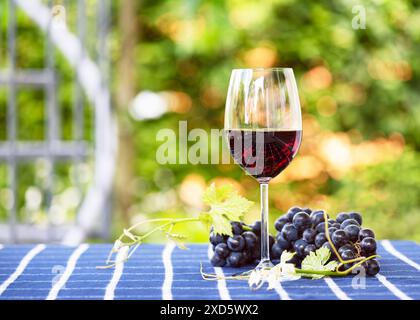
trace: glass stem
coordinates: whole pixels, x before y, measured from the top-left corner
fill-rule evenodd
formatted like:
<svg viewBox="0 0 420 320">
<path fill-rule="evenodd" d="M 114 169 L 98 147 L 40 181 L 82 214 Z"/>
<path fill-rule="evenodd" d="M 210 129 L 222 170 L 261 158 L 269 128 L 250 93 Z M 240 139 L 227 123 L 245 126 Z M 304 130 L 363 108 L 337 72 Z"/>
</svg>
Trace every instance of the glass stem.
<svg viewBox="0 0 420 320">
<path fill-rule="evenodd" d="M 260 183 L 261 208 L 261 258 L 260 265 L 266 264 L 270 264 L 269 242 L 268 213 L 269 209 L 268 200 L 268 183 Z"/>
</svg>

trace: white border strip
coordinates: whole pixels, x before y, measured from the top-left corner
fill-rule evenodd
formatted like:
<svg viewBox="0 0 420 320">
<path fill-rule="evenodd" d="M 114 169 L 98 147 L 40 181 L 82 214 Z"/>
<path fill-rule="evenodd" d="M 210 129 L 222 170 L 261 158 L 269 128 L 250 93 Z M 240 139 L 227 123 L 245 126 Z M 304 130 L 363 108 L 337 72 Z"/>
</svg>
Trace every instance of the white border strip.
<svg viewBox="0 0 420 320">
<path fill-rule="evenodd" d="M 227 288 L 226 282 L 224 278 L 224 274 L 222 268 L 218 267 L 214 267 L 215 272 L 217 276 L 221 278 L 217 280 L 217 284 L 220 298 L 223 300 L 231 300 L 231 298 L 229 292 Z M 208 247 L 208 256 L 209 260 L 210 260 L 213 254 L 211 243 Z"/>
<path fill-rule="evenodd" d="M 162 258 L 164 266 L 165 272 L 165 278 L 162 287 L 162 299 L 165 300 L 171 300 L 173 299 L 172 292 L 173 272 L 173 268 L 171 259 L 172 253 L 173 252 L 175 247 L 176 247 L 175 243 L 173 241 L 169 241 L 162 252 Z"/>
<path fill-rule="evenodd" d="M 1 251 L 4 247 L 1 243 L 0 245 L 0 249 Z"/>
<path fill-rule="evenodd" d="M 387 288 L 397 297 L 402 300 L 412 300 L 412 298 L 407 295 L 386 279 L 386 277 L 382 275 L 378 274 L 377 273 L 376 278 Z"/>
<path fill-rule="evenodd" d="M 341 300 L 351 300 L 351 299 L 345 292 L 341 290 L 333 280 L 329 277 L 324 277 L 325 282 L 326 282 L 329 287 L 337 297 L 338 298 Z"/>
<path fill-rule="evenodd" d="M 54 284 L 47 297 L 46 300 L 54 300 L 57 298 L 59 291 L 63 288 L 73 272 L 75 268 L 77 262 L 81 255 L 88 249 L 89 245 L 87 244 L 81 244 L 81 245 L 77 247 L 78 248 L 74 250 L 72 254 L 68 260 L 66 268 L 61 276 L 58 281 Z"/>
<path fill-rule="evenodd" d="M 127 254 L 127 251 L 122 248 L 118 251 L 116 258 L 117 263 L 116 263 L 113 275 L 105 290 L 104 300 L 114 300 L 115 294 L 115 290 L 123 273 L 124 269 L 124 261 Z"/>
<path fill-rule="evenodd" d="M 0 297 L 9 286 L 11 284 L 22 274 L 27 266 L 34 257 L 46 248 L 44 244 L 38 244 L 27 253 L 22 259 L 14 272 L 9 277 L 9 278 L 4 281 L 0 286 Z"/>
<path fill-rule="evenodd" d="M 393 246 L 389 240 L 383 240 L 380 242 L 384 249 L 392 255 L 409 265 L 415 268 L 420 271 L 420 265 L 410 259 L 406 256 L 400 252 Z"/>
</svg>

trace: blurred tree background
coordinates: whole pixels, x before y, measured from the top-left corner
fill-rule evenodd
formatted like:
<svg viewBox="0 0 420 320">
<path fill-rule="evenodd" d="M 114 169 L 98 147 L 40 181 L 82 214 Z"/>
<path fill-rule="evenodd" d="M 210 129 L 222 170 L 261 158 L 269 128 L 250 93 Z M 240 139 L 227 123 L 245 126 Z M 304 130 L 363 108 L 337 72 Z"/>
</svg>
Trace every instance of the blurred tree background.
<svg viewBox="0 0 420 320">
<path fill-rule="evenodd" d="M 204 189 L 212 182 L 233 184 L 238 191 L 257 203 L 246 219 L 250 222 L 259 218 L 258 185 L 236 165 L 158 165 L 155 152 L 161 143 L 155 140 L 159 129 L 169 128 L 178 133 L 178 121 L 188 120 L 188 129 L 199 128 L 223 128 L 224 105 L 231 68 L 287 66 L 293 68 L 297 79 L 303 114 L 303 141 L 298 155 L 289 167 L 270 184 L 271 218 L 273 219 L 293 205 L 326 209 L 332 215 L 342 211 L 357 211 L 363 214 L 366 225 L 373 228 L 379 238 L 420 240 L 420 3 L 416 1 L 377 0 L 373 1 L 327 0 L 305 2 L 294 0 L 184 0 L 180 1 L 158 0 L 112 1 L 111 55 L 113 100 L 119 124 L 119 162 L 115 188 L 114 233 L 119 233 L 121 228 L 141 219 L 159 216 L 185 216 L 197 214 L 203 207 L 200 198 Z M 39 32 L 22 13 L 19 17 L 18 66 L 35 68 L 42 65 L 43 46 L 36 41 Z M 25 92 L 18 99 L 23 125 L 32 139 L 42 138 L 42 92 Z M 60 96 L 63 116 L 71 112 L 72 82 L 73 72 L 58 55 L 56 63 L 62 74 Z M 20 185 L 19 209 L 24 210 L 37 170 L 25 167 L 28 173 Z M 0 88 L 0 139 L 5 139 L 6 91 Z M 57 198 L 68 192 L 72 174 L 62 169 L 56 193 Z M 185 227 L 191 241 L 207 241 L 206 229 Z M 1 15 L 0 65 L 4 64 L 4 44 L 8 17 Z M 352 28 L 352 22 L 359 12 L 360 4 L 366 11 L 366 29 Z M 0 166 L 0 196 L 4 198 L 7 187 L 5 166 Z M 152 112 L 163 104 L 170 110 L 166 113 Z M 63 137 L 72 130 L 63 119 Z M 64 6 L 75 7 L 75 1 L 63 1 Z M 3 10 L 6 1 L 0 1 L 0 14 Z M 5 217 L 4 200 L 0 216 Z M 25 108 L 30 109 L 30 116 L 25 117 Z M 66 208 L 70 216 L 75 206 Z M 145 113 L 154 119 L 144 119 Z"/>
</svg>

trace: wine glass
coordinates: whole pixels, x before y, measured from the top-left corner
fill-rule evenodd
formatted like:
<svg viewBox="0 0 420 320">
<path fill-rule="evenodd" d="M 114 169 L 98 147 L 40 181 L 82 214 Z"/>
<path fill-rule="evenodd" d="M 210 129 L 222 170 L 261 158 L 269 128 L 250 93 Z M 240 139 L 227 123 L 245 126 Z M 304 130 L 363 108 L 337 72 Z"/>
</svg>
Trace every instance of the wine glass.
<svg viewBox="0 0 420 320">
<path fill-rule="evenodd" d="M 249 175 L 256 179 L 260 185 L 261 207 L 261 257 L 260 262 L 256 268 L 261 269 L 271 268 L 273 265 L 270 260 L 268 222 L 268 184 L 270 180 L 282 172 L 289 164 L 297 153 L 301 142 L 302 132 L 301 113 L 297 87 L 292 68 L 258 68 L 256 69 L 234 69 L 231 74 L 226 104 L 224 130 L 233 160 Z"/>
</svg>

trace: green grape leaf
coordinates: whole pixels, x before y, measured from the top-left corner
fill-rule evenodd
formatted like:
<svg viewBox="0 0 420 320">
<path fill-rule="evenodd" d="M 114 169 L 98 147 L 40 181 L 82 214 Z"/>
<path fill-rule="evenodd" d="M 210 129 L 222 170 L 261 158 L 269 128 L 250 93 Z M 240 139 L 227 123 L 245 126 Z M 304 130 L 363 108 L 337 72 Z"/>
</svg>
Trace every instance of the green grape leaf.
<svg viewBox="0 0 420 320">
<path fill-rule="evenodd" d="M 214 233 L 233 236 L 230 221 L 241 221 L 243 214 L 247 212 L 254 203 L 241 196 L 236 193 L 231 185 L 225 185 L 215 188 L 217 187 L 213 184 L 208 187 L 203 196 L 203 202 L 209 206 L 209 210 L 200 213 L 200 220 L 206 223 L 213 225 Z"/>
<path fill-rule="evenodd" d="M 331 255 L 331 253 L 329 249 L 325 247 L 321 247 L 314 252 L 310 252 L 310 254 L 302 261 L 301 268 L 303 270 L 326 271 L 334 271 L 338 265 L 338 261 L 333 261 L 327 262 Z M 311 277 L 315 279 L 319 279 L 325 276 L 324 275 L 312 274 Z"/>
</svg>

